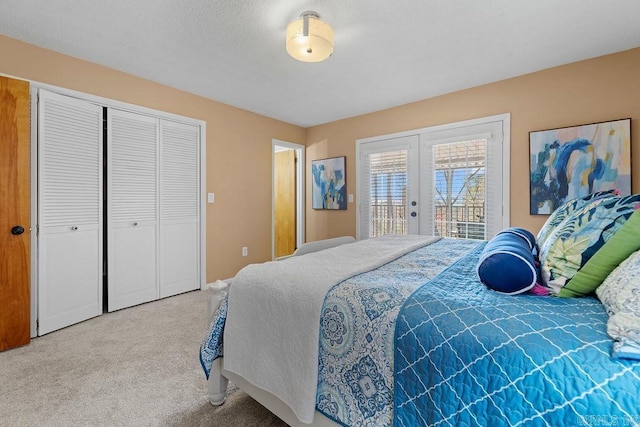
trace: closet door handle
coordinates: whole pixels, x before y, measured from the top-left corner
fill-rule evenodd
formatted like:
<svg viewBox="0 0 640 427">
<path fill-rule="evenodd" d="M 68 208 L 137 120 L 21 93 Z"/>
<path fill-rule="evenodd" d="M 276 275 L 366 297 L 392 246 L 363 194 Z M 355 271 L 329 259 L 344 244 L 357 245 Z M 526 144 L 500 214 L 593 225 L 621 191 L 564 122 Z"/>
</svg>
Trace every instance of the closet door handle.
<svg viewBox="0 0 640 427">
<path fill-rule="evenodd" d="M 133 226 L 135 227 L 138 226 L 138 222 L 133 222 L 132 225 Z"/>
<path fill-rule="evenodd" d="M 23 227 L 18 225 L 19 226 L 16 226 L 12 227 L 11 232 L 14 235 L 19 235 L 23 234 L 25 230 L 24 229 Z"/>
<path fill-rule="evenodd" d="M 71 231 L 77 231 L 78 229 L 78 227 L 76 226 L 72 226 L 70 227 Z"/>
</svg>

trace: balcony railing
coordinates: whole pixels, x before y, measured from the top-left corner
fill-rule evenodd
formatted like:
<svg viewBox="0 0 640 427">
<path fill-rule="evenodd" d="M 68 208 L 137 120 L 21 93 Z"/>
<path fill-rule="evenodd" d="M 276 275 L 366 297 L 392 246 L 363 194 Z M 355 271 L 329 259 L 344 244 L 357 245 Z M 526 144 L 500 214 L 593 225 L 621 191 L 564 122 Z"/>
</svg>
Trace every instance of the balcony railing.
<svg viewBox="0 0 640 427">
<path fill-rule="evenodd" d="M 404 203 L 396 203 L 379 202 L 370 204 L 370 237 L 376 237 L 388 234 L 407 234 L 406 211 L 406 207 Z"/>
<path fill-rule="evenodd" d="M 486 228 L 484 222 L 484 206 L 435 206 L 435 226 L 434 235 L 458 238 L 481 239 L 486 239 Z M 375 237 L 387 234 L 407 234 L 407 224 L 406 205 L 402 202 L 389 203 L 385 201 L 379 201 L 370 205 L 370 236 Z"/>
<path fill-rule="evenodd" d="M 442 236 L 462 238 L 477 239 L 481 240 L 486 238 L 486 229 L 484 221 L 484 207 L 480 205 L 478 206 L 455 206 L 437 205 L 435 208 L 435 222 L 436 234 Z"/>
</svg>

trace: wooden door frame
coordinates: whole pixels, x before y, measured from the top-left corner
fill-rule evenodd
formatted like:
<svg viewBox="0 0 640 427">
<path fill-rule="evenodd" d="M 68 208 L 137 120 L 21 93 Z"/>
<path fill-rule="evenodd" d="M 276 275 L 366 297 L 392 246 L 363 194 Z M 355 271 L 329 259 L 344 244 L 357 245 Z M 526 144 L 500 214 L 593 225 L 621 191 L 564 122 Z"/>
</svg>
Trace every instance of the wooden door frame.
<svg viewBox="0 0 640 427">
<path fill-rule="evenodd" d="M 297 160 L 296 167 L 296 247 L 300 247 L 305 241 L 305 179 L 305 146 L 300 144 L 283 141 L 272 138 L 272 189 L 271 236 L 272 259 L 276 259 L 275 254 L 275 163 L 275 154 L 278 147 L 296 150 L 296 156 Z"/>
</svg>

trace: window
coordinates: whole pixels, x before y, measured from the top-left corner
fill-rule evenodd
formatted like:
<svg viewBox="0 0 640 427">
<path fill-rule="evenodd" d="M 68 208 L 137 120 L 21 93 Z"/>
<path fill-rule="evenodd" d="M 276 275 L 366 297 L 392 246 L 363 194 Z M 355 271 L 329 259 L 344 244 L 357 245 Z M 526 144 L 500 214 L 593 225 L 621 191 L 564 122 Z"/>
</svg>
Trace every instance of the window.
<svg viewBox="0 0 640 427">
<path fill-rule="evenodd" d="M 371 202 L 369 206 L 370 225 L 369 236 L 375 237 L 387 234 L 406 234 L 407 228 L 406 214 L 407 166 L 407 150 L 401 150 L 384 153 L 375 153 L 370 155 L 369 160 L 370 174 L 369 178 Z"/>
<path fill-rule="evenodd" d="M 485 217 L 484 213 L 485 197 L 485 162 L 487 139 L 474 140 L 434 145 L 433 152 L 435 176 L 434 183 L 434 198 L 433 202 L 435 211 L 434 224 L 434 234 L 441 236 L 480 239 L 485 239 Z"/>
</svg>

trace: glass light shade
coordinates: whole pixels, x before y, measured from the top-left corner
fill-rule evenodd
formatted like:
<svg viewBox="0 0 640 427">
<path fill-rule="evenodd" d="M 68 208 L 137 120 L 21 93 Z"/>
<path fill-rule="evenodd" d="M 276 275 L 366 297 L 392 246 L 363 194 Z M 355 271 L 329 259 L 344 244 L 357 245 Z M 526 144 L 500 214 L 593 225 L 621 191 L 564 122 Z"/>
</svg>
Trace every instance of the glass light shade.
<svg viewBox="0 0 640 427">
<path fill-rule="evenodd" d="M 320 20 L 317 16 L 311 15 L 305 15 L 287 25 L 286 38 L 286 49 L 290 56 L 298 60 L 305 62 L 318 62 L 327 59 L 333 52 L 333 47 L 334 35 L 332 27 L 326 23 Z M 308 19 L 308 35 L 304 35 L 304 18 Z"/>
</svg>

